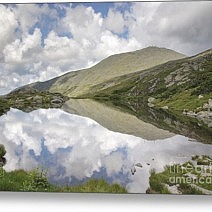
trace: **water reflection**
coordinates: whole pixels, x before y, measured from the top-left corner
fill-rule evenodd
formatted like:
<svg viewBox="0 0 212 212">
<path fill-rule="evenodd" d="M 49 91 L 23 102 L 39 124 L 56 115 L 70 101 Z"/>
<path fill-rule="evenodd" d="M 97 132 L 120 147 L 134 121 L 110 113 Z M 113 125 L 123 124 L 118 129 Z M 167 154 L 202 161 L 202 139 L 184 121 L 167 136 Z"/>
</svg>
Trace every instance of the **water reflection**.
<svg viewBox="0 0 212 212">
<path fill-rule="evenodd" d="M 118 133 L 110 131 L 91 119 L 67 113 L 61 110 L 55 109 L 50 109 L 46 110 L 42 109 L 29 113 L 25 113 L 16 109 L 12 109 L 5 115 L 0 117 L 0 140 L 7 150 L 6 156 L 7 160 L 5 167 L 6 171 L 22 168 L 28 170 L 41 166 L 48 169 L 50 180 L 55 183 L 60 184 L 68 184 L 73 185 L 83 181 L 90 177 L 103 178 L 110 182 L 117 182 L 126 186 L 129 192 L 145 192 L 148 186 L 149 170 L 155 168 L 162 171 L 164 165 L 174 162 L 180 162 L 188 160 L 192 154 L 203 154 L 212 155 L 212 146 L 189 141 L 189 139 L 185 137 L 177 135 L 161 140 L 154 140 L 146 142 L 146 140 L 135 136 Z M 130 169 L 138 162 L 142 164 L 142 168 L 137 167 L 136 175 L 132 175 Z"/>
</svg>

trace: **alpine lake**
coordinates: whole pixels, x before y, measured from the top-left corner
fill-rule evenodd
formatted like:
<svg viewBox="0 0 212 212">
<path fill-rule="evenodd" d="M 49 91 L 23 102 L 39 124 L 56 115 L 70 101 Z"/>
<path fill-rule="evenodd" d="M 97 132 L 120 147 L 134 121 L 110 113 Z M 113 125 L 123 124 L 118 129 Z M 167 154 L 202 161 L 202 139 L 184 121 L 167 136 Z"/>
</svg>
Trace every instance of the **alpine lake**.
<svg viewBox="0 0 212 212">
<path fill-rule="evenodd" d="M 164 129 L 145 121 L 126 111 L 121 110 L 117 107 L 92 100 L 82 99 L 71 99 L 65 103 L 61 109 L 39 109 L 27 113 L 20 110 L 11 108 L 8 112 L 0 117 L 0 139 L 7 152 L 6 156 L 7 162 L 4 167 L 5 171 L 19 170 L 17 169 L 31 170 L 40 167 L 48 171 L 49 181 L 56 185 L 68 185 L 73 186 L 85 182 L 90 178 L 99 179 L 104 179 L 109 183 L 118 183 L 126 188 L 129 193 L 145 193 L 149 187 L 149 179 L 151 171 L 162 172 L 165 166 L 175 164 L 181 164 L 189 160 L 196 155 L 206 155 L 212 158 L 212 145 L 208 143 L 201 143 L 198 139 Z"/>
</svg>

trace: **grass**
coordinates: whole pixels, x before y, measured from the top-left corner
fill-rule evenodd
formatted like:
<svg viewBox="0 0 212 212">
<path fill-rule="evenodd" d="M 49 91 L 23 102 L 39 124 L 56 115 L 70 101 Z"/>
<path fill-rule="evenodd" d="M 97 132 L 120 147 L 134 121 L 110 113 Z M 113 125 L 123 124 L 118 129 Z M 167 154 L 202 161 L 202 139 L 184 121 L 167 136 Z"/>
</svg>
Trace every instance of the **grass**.
<svg viewBox="0 0 212 212">
<path fill-rule="evenodd" d="M 175 112 L 182 113 L 182 112 L 184 109 L 189 110 L 191 110 L 195 112 L 198 112 L 197 108 L 202 107 L 204 103 L 207 103 L 209 98 L 211 98 L 211 95 L 209 94 L 204 95 L 202 99 L 201 97 L 200 100 L 196 95 L 192 95 L 193 90 L 192 89 L 190 90 L 186 90 L 180 93 L 176 93 L 176 94 L 166 99 L 161 101 L 159 99 L 156 103 L 156 106 L 161 107 L 165 106 L 165 105 L 169 107 L 170 110 L 174 110 Z"/>
<path fill-rule="evenodd" d="M 151 171 L 149 181 L 150 179 L 150 186 L 147 192 L 150 193 L 158 193 L 162 194 L 166 193 L 170 193 L 166 186 L 164 185 L 166 184 L 170 186 L 177 185 L 178 183 L 178 190 L 184 194 L 204 194 L 200 190 L 193 187 L 192 184 L 194 184 L 202 188 L 212 191 L 212 183 L 211 185 L 212 176 L 210 175 L 206 176 L 202 174 L 205 172 L 205 169 L 208 174 L 211 174 L 211 163 L 212 159 L 208 156 L 205 155 L 201 156 L 195 155 L 197 156 L 192 156 L 192 161 L 188 161 L 182 164 L 174 164 L 170 166 L 165 167 L 163 172 L 157 173 L 153 170 Z M 195 160 L 197 162 L 201 160 L 206 162 L 204 162 L 204 164 L 199 165 L 194 163 Z M 192 176 L 196 176 L 196 180 L 194 177 L 192 180 Z"/>
<path fill-rule="evenodd" d="M 84 192 L 107 193 L 127 193 L 127 190 L 122 186 L 116 183 L 115 184 L 111 184 L 107 183 L 104 179 L 91 179 L 89 180 L 85 183 L 75 186 L 59 186 L 49 183 L 47 175 L 47 172 L 43 170 L 36 169 L 32 171 L 18 170 L 7 172 L 2 168 L 0 168 L 0 191 L 17 191 L 40 192 L 78 192 Z"/>
</svg>

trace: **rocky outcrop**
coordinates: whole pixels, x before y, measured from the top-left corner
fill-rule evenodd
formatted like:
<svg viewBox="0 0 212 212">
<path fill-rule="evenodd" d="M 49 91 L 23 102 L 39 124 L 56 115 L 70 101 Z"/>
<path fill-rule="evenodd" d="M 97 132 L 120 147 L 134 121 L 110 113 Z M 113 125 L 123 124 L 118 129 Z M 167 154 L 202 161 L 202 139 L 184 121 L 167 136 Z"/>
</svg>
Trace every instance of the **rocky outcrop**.
<svg viewBox="0 0 212 212">
<path fill-rule="evenodd" d="M 30 112 L 37 109 L 44 108 L 61 108 L 62 106 L 69 98 L 62 95 L 63 94 L 57 93 L 51 93 L 47 91 L 39 91 L 33 88 L 27 87 L 23 87 L 12 92 L 7 95 L 1 97 L 0 99 L 0 103 L 1 115 L 3 114 L 10 109 L 10 107 L 19 109 L 26 112 Z"/>
<path fill-rule="evenodd" d="M 200 107 L 196 108 L 196 111 L 188 111 L 185 109 L 184 108 L 183 114 L 191 117 L 197 118 L 199 120 L 204 122 L 208 127 L 212 128 L 212 99 L 209 99 L 207 103 L 204 103 L 202 107 Z M 197 111 L 199 112 L 196 112 Z"/>
</svg>

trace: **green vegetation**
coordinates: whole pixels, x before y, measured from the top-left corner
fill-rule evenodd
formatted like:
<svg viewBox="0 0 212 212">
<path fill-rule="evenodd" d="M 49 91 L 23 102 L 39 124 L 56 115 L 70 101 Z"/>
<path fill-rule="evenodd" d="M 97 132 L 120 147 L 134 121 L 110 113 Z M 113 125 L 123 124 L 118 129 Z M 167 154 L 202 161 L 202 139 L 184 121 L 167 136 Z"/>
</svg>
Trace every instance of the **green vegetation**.
<svg viewBox="0 0 212 212">
<path fill-rule="evenodd" d="M 117 184 L 108 184 L 105 180 L 101 179 L 91 179 L 89 180 L 85 183 L 75 186 L 57 186 L 52 184 L 48 182 L 48 176 L 46 171 L 37 169 L 28 172 L 23 170 L 17 170 L 9 172 L 7 172 L 2 168 L 0 168 L 0 191 L 19 191 L 42 192 L 91 192 L 114 193 L 127 193 L 126 189 L 123 187 Z"/>
<path fill-rule="evenodd" d="M 4 157 L 5 156 L 6 152 L 4 145 L 0 144 L 0 158 Z"/>
<path fill-rule="evenodd" d="M 155 102 L 156 106 L 161 107 L 165 106 L 165 105 L 169 107 L 169 109 L 181 114 L 184 109 L 188 110 L 186 111 L 190 111 L 199 112 L 200 110 L 204 110 L 202 108 L 203 104 L 207 103 L 209 98 L 211 98 L 211 96 L 212 95 L 208 94 L 205 95 L 201 98 L 196 97 L 198 96 L 192 95 L 192 90 L 186 90 L 176 94 L 170 96 L 170 98 L 163 100 L 162 101 L 158 100 Z"/>
<path fill-rule="evenodd" d="M 151 175 L 149 181 L 150 179 L 149 184 L 150 182 L 150 187 L 147 191 L 147 193 L 155 193 L 166 194 L 170 194 L 169 190 L 168 190 L 162 182 L 167 182 L 168 180 L 168 176 L 165 171 L 159 175 L 157 174 L 156 173 L 154 169 L 151 171 Z"/>
<path fill-rule="evenodd" d="M 147 193 L 158 193 L 162 194 L 166 193 L 183 194 L 211 194 L 212 190 L 212 174 L 211 170 L 212 160 L 209 156 L 204 155 L 202 156 L 192 156 L 192 161 L 188 161 L 182 164 L 175 164 L 165 167 L 163 172 L 157 174 L 154 169 L 151 171 L 149 181 L 150 179 L 150 186 L 147 191 Z M 173 187 L 175 188 L 174 192 L 170 189 Z"/>
</svg>

